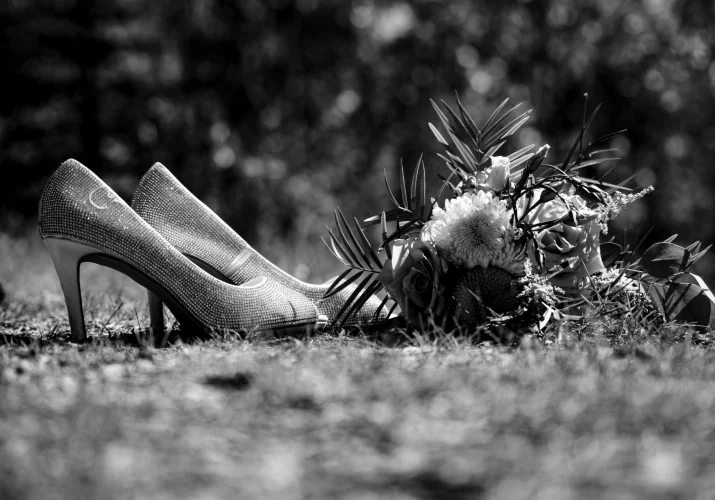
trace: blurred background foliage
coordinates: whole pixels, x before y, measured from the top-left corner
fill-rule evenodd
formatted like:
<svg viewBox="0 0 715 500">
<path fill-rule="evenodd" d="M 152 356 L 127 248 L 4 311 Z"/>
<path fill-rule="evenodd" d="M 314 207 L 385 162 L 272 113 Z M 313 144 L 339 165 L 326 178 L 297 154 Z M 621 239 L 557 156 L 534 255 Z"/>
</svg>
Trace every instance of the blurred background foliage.
<svg viewBox="0 0 715 500">
<path fill-rule="evenodd" d="M 605 180 L 619 181 L 639 171 L 633 187 L 654 184 L 656 191 L 615 220 L 611 233 L 620 242 L 633 242 L 649 228 L 648 243 L 679 232 L 682 245 L 697 239 L 713 244 L 713 198 L 715 151 L 715 14 L 712 2 L 675 0 L 414 1 L 278 0 L 4 0 L 0 5 L 0 67 L 4 68 L 0 98 L 0 157 L 5 179 L 0 186 L 0 232 L 21 232 L 34 220 L 39 194 L 50 173 L 69 156 L 87 164 L 128 201 L 139 178 L 156 160 L 162 163 L 261 252 L 295 276 L 318 282 L 341 270 L 320 241 L 338 204 L 346 214 L 363 218 L 389 206 L 383 187 L 383 170 L 395 180 L 401 159 L 409 174 L 423 152 L 435 191 L 444 168 L 427 122 L 437 122 L 429 98 L 454 104 L 456 91 L 477 123 L 483 122 L 504 97 L 535 110 L 533 117 L 502 151 L 505 155 L 522 145 L 550 143 L 554 162 L 563 158 L 580 127 L 586 91 L 590 107 L 603 103 L 591 137 L 627 127 L 627 134 L 612 140 L 622 159 Z M 712 282 L 715 277 L 715 260 L 711 257 L 700 262 L 700 272 Z M 590 175 L 606 174 L 613 163 Z"/>
</svg>

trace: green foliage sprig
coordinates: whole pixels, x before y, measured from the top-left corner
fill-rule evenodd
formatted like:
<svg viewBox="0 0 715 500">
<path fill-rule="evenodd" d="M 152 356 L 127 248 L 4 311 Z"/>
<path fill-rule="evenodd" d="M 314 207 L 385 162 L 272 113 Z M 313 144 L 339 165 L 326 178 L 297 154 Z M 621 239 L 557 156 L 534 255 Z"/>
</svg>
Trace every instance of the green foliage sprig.
<svg viewBox="0 0 715 500">
<path fill-rule="evenodd" d="M 489 161 L 505 143 L 530 117 L 530 111 L 517 113 L 518 105 L 506 109 L 508 99 L 502 102 L 481 128 L 476 125 L 457 97 L 456 112 L 442 101 L 442 107 L 431 101 L 444 131 L 429 123 L 430 130 L 446 150 L 440 155 L 450 173 L 444 177 L 436 197 L 428 198 L 425 165 L 422 157 L 418 160 L 408 184 L 403 165 L 399 171 L 399 192 L 394 191 L 385 172 L 385 187 L 393 207 L 367 218 L 361 225 L 355 218 L 353 231 L 342 213 L 336 209 L 336 231 L 329 230 L 331 252 L 349 268 L 331 284 L 327 297 L 356 284 L 354 289 L 336 317 L 335 324 L 342 326 L 349 317 L 359 311 L 369 298 L 387 286 L 380 278 L 385 262 L 393 257 L 391 248 L 395 240 L 417 238 L 432 216 L 435 205 L 449 189 L 454 198 L 472 190 L 484 189 L 484 179 L 492 166 Z M 576 175 L 580 170 L 619 159 L 612 148 L 603 148 L 604 144 L 625 130 L 606 134 L 586 143 L 586 135 L 601 105 L 588 114 L 586 97 L 581 130 L 563 161 L 558 164 L 546 163 L 549 145 L 532 152 L 534 145 L 524 147 L 508 156 L 510 171 L 504 188 L 489 188 L 512 209 L 512 226 L 515 230 L 515 241 L 524 251 L 528 248 L 536 263 L 539 280 L 550 279 L 572 265 L 566 258 L 551 269 L 545 269 L 544 251 L 537 242 L 537 236 L 561 224 L 577 228 L 595 220 L 606 232 L 606 222 L 622 208 L 647 192 L 624 195 L 634 175 L 617 185 Z M 688 271 L 711 247 L 700 250 L 700 241 L 684 248 L 674 244 L 675 236 L 648 248 L 640 259 L 630 262 L 631 252 L 610 241 L 601 243 L 601 253 L 605 270 L 600 276 L 588 276 L 590 295 L 562 296 L 557 302 L 545 304 L 551 318 L 578 318 L 583 306 L 598 303 L 599 312 L 609 315 L 634 314 L 644 324 L 662 320 L 688 322 L 701 326 L 712 325 L 715 317 L 715 297 L 700 277 Z M 557 198 L 566 208 L 566 215 L 552 220 L 540 221 L 532 215 Z M 382 241 L 376 249 L 372 247 L 363 229 L 378 224 L 381 228 Z M 570 204 L 575 194 L 588 206 L 588 215 L 581 213 L 581 207 Z M 390 301 L 386 295 L 376 316 Z"/>
<path fill-rule="evenodd" d="M 519 104 L 503 112 L 508 100 L 504 100 L 480 129 L 472 120 L 457 97 L 459 116 L 443 101 L 444 112 L 433 100 L 433 106 L 446 130 L 451 143 L 446 140 L 433 124 L 428 124 L 439 142 L 446 146 L 445 155 L 439 155 L 446 163 L 452 174 L 444 180 L 436 196 L 428 199 L 427 193 L 426 170 L 422 156 L 418 160 L 408 184 L 403 165 L 399 169 L 399 197 L 391 187 L 385 171 L 385 187 L 393 207 L 365 219 L 362 225 L 355 221 L 355 234 L 350 228 L 343 214 L 337 209 L 335 217 L 336 231 L 329 230 L 330 244 L 326 243 L 332 254 L 348 267 L 331 285 L 325 297 L 329 297 L 355 283 L 356 287 L 335 318 L 333 326 L 342 326 L 370 297 L 385 287 L 377 278 L 383 264 L 377 254 L 384 251 L 385 258 L 391 258 L 390 243 L 420 231 L 430 218 L 434 206 L 449 187 L 453 195 L 460 189 L 450 181 L 456 176 L 462 184 L 469 183 L 469 178 L 487 167 L 487 162 L 499 149 L 529 118 L 531 110 L 514 116 Z M 377 249 L 372 248 L 362 228 L 380 224 L 382 232 L 382 241 Z M 511 164 L 517 166 L 532 158 L 532 145 L 512 153 L 509 157 Z M 387 305 L 387 297 L 382 303 L 380 310 Z"/>
</svg>

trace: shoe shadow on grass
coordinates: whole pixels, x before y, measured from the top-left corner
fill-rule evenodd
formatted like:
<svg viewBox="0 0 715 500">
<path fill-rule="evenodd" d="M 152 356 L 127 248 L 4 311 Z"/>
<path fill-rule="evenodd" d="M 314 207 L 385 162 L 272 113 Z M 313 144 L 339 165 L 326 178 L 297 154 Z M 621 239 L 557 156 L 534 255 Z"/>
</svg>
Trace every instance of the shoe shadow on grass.
<svg viewBox="0 0 715 500">
<path fill-rule="evenodd" d="M 247 389 L 251 386 L 253 378 L 251 374 L 239 372 L 232 375 L 222 376 L 224 375 L 207 377 L 203 383 L 222 389 L 242 391 Z"/>
<path fill-rule="evenodd" d="M 32 345 L 42 340 L 37 336 L 32 334 L 16 333 L 6 334 L 8 333 L 2 333 L 0 336 L 0 345 Z"/>
</svg>

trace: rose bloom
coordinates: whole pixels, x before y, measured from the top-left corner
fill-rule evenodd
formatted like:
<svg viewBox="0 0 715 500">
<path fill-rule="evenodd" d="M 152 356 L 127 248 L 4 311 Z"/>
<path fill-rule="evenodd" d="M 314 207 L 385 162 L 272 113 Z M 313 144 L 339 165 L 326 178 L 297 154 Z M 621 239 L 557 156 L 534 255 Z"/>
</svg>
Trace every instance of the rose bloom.
<svg viewBox="0 0 715 500">
<path fill-rule="evenodd" d="M 415 326 L 422 327 L 429 311 L 437 318 L 445 312 L 446 302 L 440 282 L 441 275 L 446 271 L 447 263 L 439 257 L 425 244 L 418 240 L 406 240 L 398 239 L 392 245 L 392 258 L 385 262 L 378 279 L 385 287 L 390 297 L 398 303 L 407 321 Z"/>
<path fill-rule="evenodd" d="M 586 219 L 581 225 L 575 226 L 562 222 L 536 233 L 536 243 L 542 251 L 544 256 L 544 264 L 547 271 L 555 266 L 567 263 L 566 267 L 551 279 L 552 284 L 561 287 L 577 286 L 579 281 L 585 277 L 605 270 L 600 253 L 600 227 L 596 220 L 597 215 L 586 206 L 586 202 L 580 196 L 561 193 L 561 197 L 568 202 L 575 211 Z M 558 197 L 541 205 L 532 211 L 528 217 L 530 224 L 534 224 L 561 219 L 568 214 L 569 208 L 563 200 Z M 538 189 L 534 191 L 532 200 L 537 201 L 544 190 Z M 532 253 L 530 257 L 535 266 L 536 261 Z"/>
<path fill-rule="evenodd" d="M 510 161 L 508 157 L 493 157 L 491 159 L 491 167 L 489 171 L 489 174 L 486 180 L 486 184 L 495 191 L 500 191 L 508 186 L 510 171 Z"/>
</svg>

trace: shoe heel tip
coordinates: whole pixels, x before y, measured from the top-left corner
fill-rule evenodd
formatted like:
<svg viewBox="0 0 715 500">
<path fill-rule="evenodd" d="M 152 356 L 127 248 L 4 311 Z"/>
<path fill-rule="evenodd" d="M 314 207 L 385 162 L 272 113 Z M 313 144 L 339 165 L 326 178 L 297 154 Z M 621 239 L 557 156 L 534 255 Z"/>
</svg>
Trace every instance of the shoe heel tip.
<svg viewBox="0 0 715 500">
<path fill-rule="evenodd" d="M 320 314 L 322 315 L 318 315 L 318 319 L 316 321 L 315 325 L 315 329 L 319 330 L 324 328 L 328 325 L 329 321 L 328 317 L 329 316 L 325 315 Z"/>
</svg>

